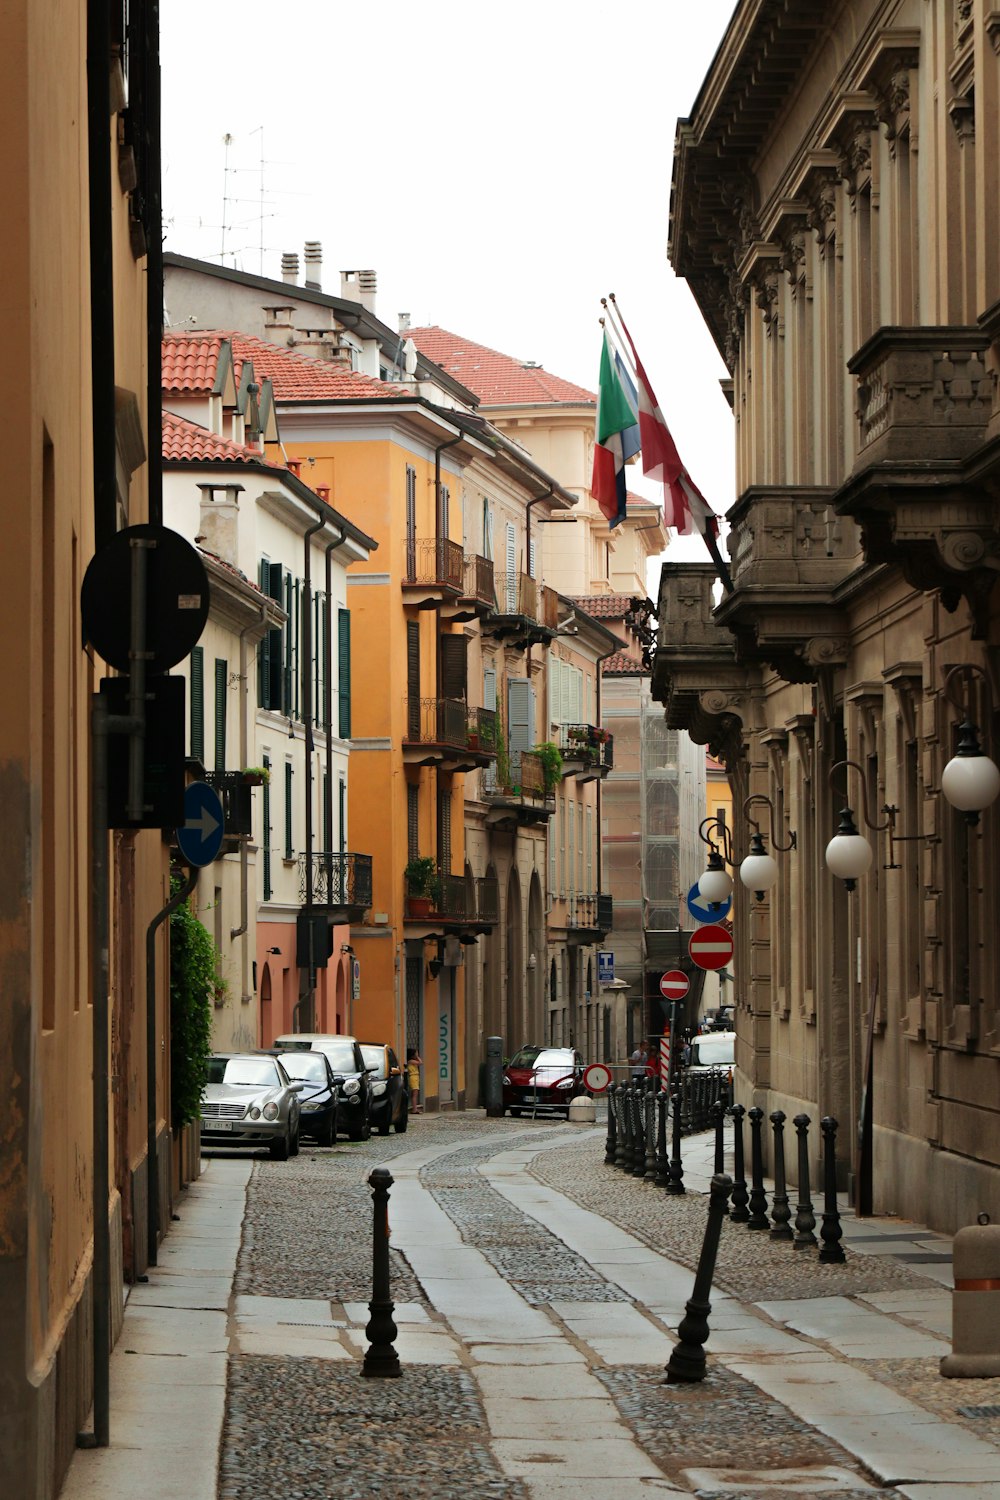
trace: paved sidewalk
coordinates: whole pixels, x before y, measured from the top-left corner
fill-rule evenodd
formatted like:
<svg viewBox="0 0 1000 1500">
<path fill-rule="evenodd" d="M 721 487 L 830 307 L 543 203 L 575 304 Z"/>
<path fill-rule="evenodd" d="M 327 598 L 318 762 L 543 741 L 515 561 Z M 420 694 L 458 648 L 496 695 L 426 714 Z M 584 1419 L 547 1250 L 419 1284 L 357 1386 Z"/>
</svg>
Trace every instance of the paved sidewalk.
<svg viewBox="0 0 1000 1500">
<path fill-rule="evenodd" d="M 958 1415 L 958 1408 L 1000 1406 L 1000 1381 L 943 1381 L 936 1360 L 950 1348 L 949 1240 L 901 1220 L 844 1220 L 848 1267 L 817 1267 L 816 1259 L 726 1224 L 713 1300 L 709 1379 L 695 1387 L 667 1387 L 661 1374 L 693 1283 L 713 1155 L 708 1136 L 685 1141 L 685 1199 L 604 1166 L 601 1129 L 489 1121 L 473 1115 L 416 1119 L 408 1136 L 321 1151 L 282 1164 L 215 1157 L 185 1194 L 148 1284 L 130 1289 L 123 1334 L 112 1358 L 112 1446 L 76 1453 L 63 1494 L 73 1500 L 240 1500 L 266 1493 L 325 1500 L 493 1495 L 508 1500 L 636 1500 L 658 1494 L 749 1500 L 804 1494 L 825 1500 L 1000 1500 L 1000 1425 Z M 370 1269 L 370 1198 L 363 1180 L 379 1160 L 393 1173 L 390 1214 L 401 1381 L 360 1380 Z"/>
</svg>

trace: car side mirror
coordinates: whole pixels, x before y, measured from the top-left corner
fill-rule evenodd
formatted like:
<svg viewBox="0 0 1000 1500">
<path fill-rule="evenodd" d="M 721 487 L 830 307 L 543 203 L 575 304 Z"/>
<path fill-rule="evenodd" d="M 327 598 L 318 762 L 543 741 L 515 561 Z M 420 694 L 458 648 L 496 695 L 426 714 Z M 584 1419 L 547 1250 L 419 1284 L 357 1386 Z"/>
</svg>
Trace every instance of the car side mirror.
<svg viewBox="0 0 1000 1500">
<path fill-rule="evenodd" d="M 289 1087 L 290 1091 L 298 1093 L 302 1092 L 305 1086 L 304 1082 L 299 1080 L 289 1082 Z"/>
<path fill-rule="evenodd" d="M 378 1074 L 379 1070 L 379 1065 L 374 1065 L 369 1067 L 364 1070 L 370 1075 L 374 1075 Z"/>
</svg>

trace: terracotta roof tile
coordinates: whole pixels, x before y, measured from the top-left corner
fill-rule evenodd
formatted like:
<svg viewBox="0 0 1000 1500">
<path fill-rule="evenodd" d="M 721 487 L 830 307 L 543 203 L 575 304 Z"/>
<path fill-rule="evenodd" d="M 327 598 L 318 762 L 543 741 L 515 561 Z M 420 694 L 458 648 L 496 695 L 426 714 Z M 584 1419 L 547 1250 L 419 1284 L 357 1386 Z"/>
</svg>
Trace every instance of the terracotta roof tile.
<svg viewBox="0 0 1000 1500">
<path fill-rule="evenodd" d="M 596 404 L 595 393 L 548 372 L 538 365 L 530 364 L 458 336 L 436 326 L 407 330 L 419 352 L 439 365 L 477 395 L 482 405 L 491 407 L 505 405 Z"/>
<path fill-rule="evenodd" d="M 572 597 L 572 603 L 583 612 L 596 619 L 622 619 L 629 612 L 630 600 L 635 596 L 616 593 Z"/>
<path fill-rule="evenodd" d="M 206 429 L 171 412 L 163 411 L 163 446 L 162 451 L 164 460 L 178 462 L 223 462 L 235 464 L 254 464 L 277 468 L 266 459 L 259 449 L 251 445 L 240 445 L 211 433 Z"/>
<path fill-rule="evenodd" d="M 601 670 L 604 675 L 648 675 L 647 670 L 639 660 L 623 650 L 615 653 L 603 662 Z"/>
<path fill-rule="evenodd" d="M 270 378 L 276 400 L 342 400 L 402 397 L 413 398 L 415 393 L 411 388 L 390 384 L 325 360 L 282 348 L 250 335 L 228 330 L 211 331 L 164 334 L 162 356 L 163 390 L 175 394 L 209 394 L 214 387 L 219 356 L 223 343 L 228 342 L 232 350 L 235 383 L 239 385 L 244 360 L 251 359 L 256 379 Z"/>
<path fill-rule="evenodd" d="M 217 332 L 177 333 L 166 332 L 162 340 L 162 387 L 164 391 L 179 394 L 207 394 L 213 390 L 219 354 L 225 335 Z"/>
</svg>

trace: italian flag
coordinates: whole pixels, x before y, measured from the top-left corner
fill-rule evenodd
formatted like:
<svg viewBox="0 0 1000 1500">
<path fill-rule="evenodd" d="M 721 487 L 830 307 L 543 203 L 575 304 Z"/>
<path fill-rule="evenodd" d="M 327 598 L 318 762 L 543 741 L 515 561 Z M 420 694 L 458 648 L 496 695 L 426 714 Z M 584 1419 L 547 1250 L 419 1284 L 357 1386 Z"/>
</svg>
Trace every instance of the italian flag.
<svg viewBox="0 0 1000 1500">
<path fill-rule="evenodd" d="M 634 396 L 630 396 L 623 369 L 613 350 L 605 330 L 601 355 L 594 460 L 591 490 L 597 504 L 612 528 L 626 517 L 625 463 L 639 451 L 640 437 Z"/>
</svg>

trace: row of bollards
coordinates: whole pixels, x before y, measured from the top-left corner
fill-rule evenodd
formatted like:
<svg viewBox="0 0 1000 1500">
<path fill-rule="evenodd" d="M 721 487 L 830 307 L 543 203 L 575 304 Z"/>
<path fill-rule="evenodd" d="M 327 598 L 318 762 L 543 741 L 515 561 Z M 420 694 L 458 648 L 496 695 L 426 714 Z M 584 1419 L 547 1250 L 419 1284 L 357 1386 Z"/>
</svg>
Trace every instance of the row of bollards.
<svg viewBox="0 0 1000 1500">
<path fill-rule="evenodd" d="M 798 1195 L 793 1214 L 786 1186 L 784 1127 L 787 1115 L 777 1109 L 768 1116 L 773 1130 L 773 1188 L 769 1218 L 763 1173 L 763 1110 L 756 1106 L 747 1111 L 738 1103 L 728 1110 L 720 1099 L 709 1110 L 714 1122 L 714 1175 L 724 1175 L 725 1115 L 732 1117 L 734 1134 L 734 1174 L 728 1218 L 754 1231 L 767 1230 L 772 1240 L 791 1242 L 798 1251 L 819 1248 L 819 1260 L 826 1265 L 845 1261 L 836 1187 L 836 1119 L 828 1115 L 819 1123 L 823 1136 L 824 1206 L 819 1241 L 811 1196 L 808 1135 L 810 1116 L 801 1113 L 792 1120 L 797 1135 Z M 681 1141 L 684 1125 L 681 1092 L 665 1093 L 654 1078 L 645 1078 L 612 1087 L 608 1093 L 608 1123 L 604 1162 L 676 1195 L 684 1193 Z M 744 1118 L 749 1119 L 751 1176 L 748 1188 L 745 1163 Z M 671 1122 L 671 1152 L 667 1155 L 667 1117 Z"/>
</svg>

